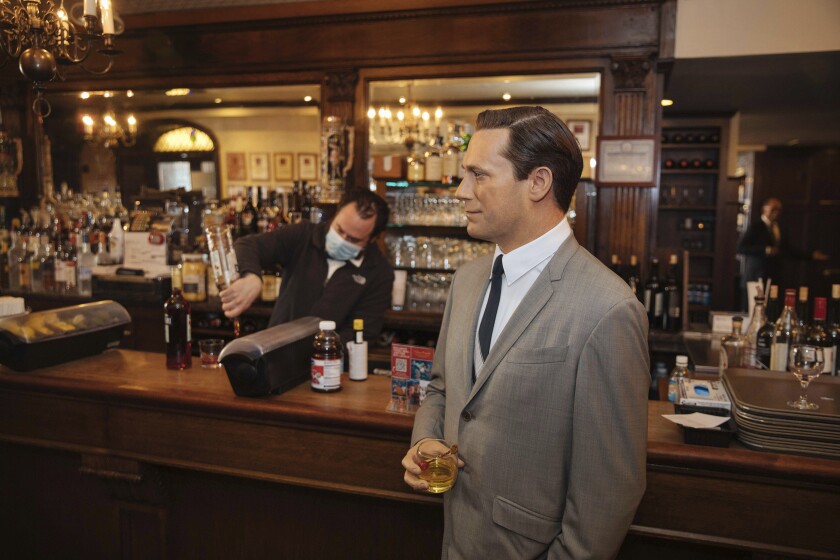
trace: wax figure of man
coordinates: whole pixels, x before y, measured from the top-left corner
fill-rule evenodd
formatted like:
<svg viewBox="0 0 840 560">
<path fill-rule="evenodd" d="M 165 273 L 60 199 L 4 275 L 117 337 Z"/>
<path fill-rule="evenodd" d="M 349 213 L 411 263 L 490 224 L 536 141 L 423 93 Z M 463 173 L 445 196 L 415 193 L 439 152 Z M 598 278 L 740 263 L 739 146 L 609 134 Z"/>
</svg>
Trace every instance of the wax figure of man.
<svg viewBox="0 0 840 560">
<path fill-rule="evenodd" d="M 315 316 L 336 322 L 338 332 L 345 343 L 353 340 L 353 319 L 363 319 L 365 339 L 374 339 L 381 329 L 385 311 L 389 308 L 394 275 L 391 267 L 374 242 L 387 225 L 389 210 L 387 203 L 376 194 L 361 189 L 346 193 L 334 218 L 328 222 L 314 224 L 307 221 L 282 227 L 267 233 L 242 237 L 234 244 L 241 277 L 220 294 L 223 310 L 228 317 L 237 317 L 250 307 L 261 293 L 261 271 L 278 264 L 283 268 L 281 290 L 269 322 L 272 326 L 305 316 Z"/>
<path fill-rule="evenodd" d="M 426 489 L 415 447 L 426 438 L 442 438 L 458 445 L 462 468 L 453 488 L 445 494 L 443 559 L 610 558 L 617 554 L 646 486 L 647 392 L 650 381 L 645 310 L 624 282 L 576 242 L 565 216 L 583 166 L 577 141 L 560 119 L 539 106 L 481 112 L 463 163 L 467 173 L 456 194 L 465 204 L 470 236 L 497 243 L 496 254 L 461 266 L 454 277 L 447 303 L 427 395 L 415 418 L 411 447 L 402 461 L 406 483 L 416 490 Z"/>
</svg>

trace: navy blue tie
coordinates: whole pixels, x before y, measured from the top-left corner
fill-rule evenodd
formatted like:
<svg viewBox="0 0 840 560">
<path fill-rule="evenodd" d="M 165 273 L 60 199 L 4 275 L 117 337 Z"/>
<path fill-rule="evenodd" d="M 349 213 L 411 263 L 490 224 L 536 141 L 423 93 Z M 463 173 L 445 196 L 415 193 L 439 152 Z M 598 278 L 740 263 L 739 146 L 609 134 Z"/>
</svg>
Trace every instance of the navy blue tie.
<svg viewBox="0 0 840 560">
<path fill-rule="evenodd" d="M 502 277 L 504 270 L 502 260 L 502 255 L 498 255 L 493 266 L 491 280 L 490 293 L 479 328 L 479 340 L 482 358 L 486 360 L 490 350 L 492 336 L 499 304 L 501 291 Z"/>
</svg>

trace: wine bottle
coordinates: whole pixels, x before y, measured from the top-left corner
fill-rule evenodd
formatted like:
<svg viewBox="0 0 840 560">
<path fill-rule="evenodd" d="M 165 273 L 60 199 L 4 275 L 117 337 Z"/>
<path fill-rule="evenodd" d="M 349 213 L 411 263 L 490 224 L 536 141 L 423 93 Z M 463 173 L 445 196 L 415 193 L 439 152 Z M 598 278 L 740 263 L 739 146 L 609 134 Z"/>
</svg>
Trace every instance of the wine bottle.
<svg viewBox="0 0 840 560">
<path fill-rule="evenodd" d="M 824 360 L 823 374 L 831 375 L 835 368 L 835 357 L 833 343 L 830 338 L 828 330 L 826 327 L 827 303 L 827 299 L 823 297 L 816 297 L 814 300 L 812 327 L 808 330 L 807 343 L 811 345 L 823 348 Z"/>
<path fill-rule="evenodd" d="M 788 357 L 788 352 L 790 344 L 795 342 L 798 337 L 799 333 L 796 314 L 794 307 L 796 298 L 796 290 L 789 289 L 785 291 L 785 304 L 781 314 L 775 325 L 773 341 L 771 352 L 771 360 L 770 369 L 777 371 L 787 371 Z"/>
<path fill-rule="evenodd" d="M 643 289 L 642 289 L 638 263 L 638 259 L 636 255 L 631 255 L 630 260 L 630 266 L 627 281 L 631 290 L 639 300 L 643 299 Z"/>
<path fill-rule="evenodd" d="M 669 267 L 664 280 L 663 291 L 664 308 L 662 318 L 662 329 L 668 331 L 679 331 L 681 327 L 681 309 L 682 299 L 679 279 L 680 277 L 679 271 L 678 258 L 676 254 L 671 254 L 669 260 Z"/>
<path fill-rule="evenodd" d="M 644 303 L 646 311 L 648 315 L 649 323 L 651 328 L 657 328 L 661 325 L 663 307 L 662 305 L 663 295 L 661 289 L 659 277 L 659 263 L 658 259 L 654 257 L 651 261 L 649 275 L 644 288 Z"/>
<path fill-rule="evenodd" d="M 801 332 L 806 332 L 810 324 L 809 301 L 809 288 L 806 286 L 800 286 L 798 292 L 798 296 L 795 309 L 797 318 L 797 324 Z"/>
<path fill-rule="evenodd" d="M 752 316 L 745 335 L 745 347 L 744 366 L 749 368 L 762 369 L 766 368 L 769 364 L 770 353 L 772 342 L 772 329 L 770 332 L 769 342 L 765 332 L 762 338 L 762 330 L 769 325 L 766 315 L 765 304 L 765 299 L 760 290 L 754 299 L 755 303 Z"/>
<path fill-rule="evenodd" d="M 781 313 L 781 307 L 778 295 L 778 285 L 771 285 L 769 293 L 769 298 L 766 307 L 767 318 L 769 322 L 775 324 Z"/>
<path fill-rule="evenodd" d="M 192 364 L 191 345 L 191 306 L 182 296 L 182 276 L 180 267 L 172 267 L 172 288 L 171 297 L 165 302 L 164 309 L 166 364 L 167 369 L 180 370 L 190 368 Z"/>
<path fill-rule="evenodd" d="M 78 281 L 78 291 L 79 295 L 90 297 L 92 296 L 92 275 L 95 264 L 95 257 L 90 248 L 89 239 L 89 233 L 85 230 L 82 234 L 82 247 L 77 259 Z"/>
<path fill-rule="evenodd" d="M 832 375 L 836 376 L 840 375 L 840 359 L 838 359 L 838 353 L 840 350 L 840 284 L 832 284 L 832 296 L 829 309 L 828 326 L 828 332 L 830 340 L 832 341 L 833 353 L 835 361 L 835 366 Z"/>
</svg>

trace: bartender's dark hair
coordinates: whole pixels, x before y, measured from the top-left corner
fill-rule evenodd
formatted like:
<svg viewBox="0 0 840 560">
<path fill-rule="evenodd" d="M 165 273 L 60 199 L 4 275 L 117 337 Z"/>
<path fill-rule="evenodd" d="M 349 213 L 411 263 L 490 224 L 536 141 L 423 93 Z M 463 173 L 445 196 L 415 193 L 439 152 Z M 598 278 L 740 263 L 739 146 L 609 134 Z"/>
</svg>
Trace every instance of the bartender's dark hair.
<svg viewBox="0 0 840 560">
<path fill-rule="evenodd" d="M 384 230 L 388 222 L 390 210 L 387 202 L 377 194 L 367 190 L 361 189 L 354 189 L 346 192 L 343 197 L 339 206 L 339 210 L 350 203 L 356 203 L 357 207 L 357 213 L 361 218 L 366 219 L 376 216 L 374 227 L 370 237 L 372 240 L 380 233 Z"/>
<path fill-rule="evenodd" d="M 583 159 L 577 140 L 562 120 L 548 110 L 538 106 L 521 106 L 495 110 L 486 110 L 477 115 L 476 130 L 489 129 L 509 129 L 508 144 L 503 152 L 504 157 L 513 164 L 516 181 L 525 180 L 534 169 L 545 166 L 551 170 L 553 178 L 552 191 L 562 211 L 567 212 L 583 168 Z"/>
</svg>

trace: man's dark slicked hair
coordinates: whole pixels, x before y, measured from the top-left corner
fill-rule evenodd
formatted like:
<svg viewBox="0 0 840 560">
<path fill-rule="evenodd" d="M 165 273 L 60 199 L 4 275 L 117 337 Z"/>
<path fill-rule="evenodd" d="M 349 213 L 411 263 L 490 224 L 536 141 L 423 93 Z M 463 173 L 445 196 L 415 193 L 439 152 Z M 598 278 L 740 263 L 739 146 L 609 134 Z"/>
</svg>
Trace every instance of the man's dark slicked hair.
<svg viewBox="0 0 840 560">
<path fill-rule="evenodd" d="M 338 208 L 340 209 L 349 204 L 355 202 L 357 206 L 357 213 L 361 218 L 366 219 L 376 216 L 375 225 L 370 237 L 371 241 L 380 233 L 384 230 L 388 222 L 390 210 L 387 202 L 381 197 L 374 192 L 363 189 L 354 189 L 346 192 L 342 198 Z"/>
<path fill-rule="evenodd" d="M 477 115 L 476 130 L 489 129 L 509 129 L 508 143 L 503 152 L 504 157 L 512 163 L 516 181 L 525 180 L 534 169 L 545 166 L 551 170 L 553 178 L 552 191 L 562 211 L 567 212 L 583 168 L 583 160 L 577 140 L 562 120 L 548 110 L 538 106 L 522 106 L 496 110 L 486 110 Z"/>
</svg>

